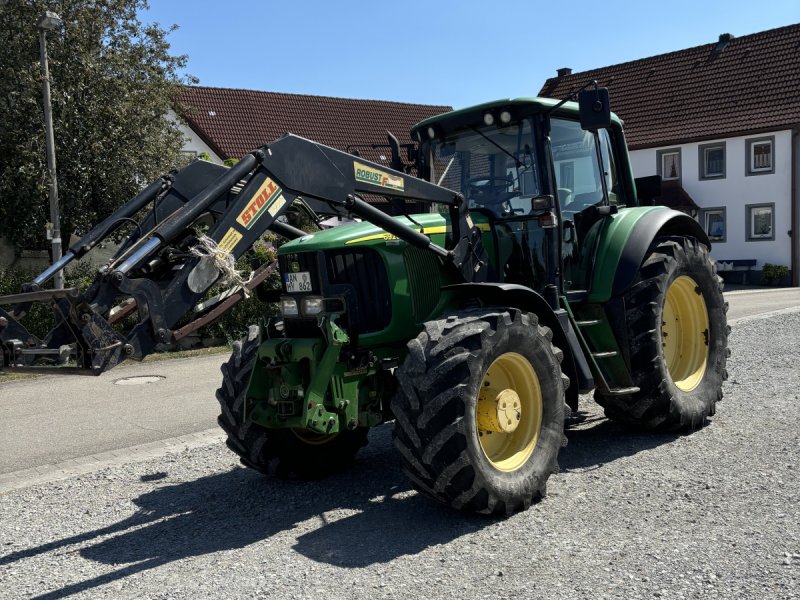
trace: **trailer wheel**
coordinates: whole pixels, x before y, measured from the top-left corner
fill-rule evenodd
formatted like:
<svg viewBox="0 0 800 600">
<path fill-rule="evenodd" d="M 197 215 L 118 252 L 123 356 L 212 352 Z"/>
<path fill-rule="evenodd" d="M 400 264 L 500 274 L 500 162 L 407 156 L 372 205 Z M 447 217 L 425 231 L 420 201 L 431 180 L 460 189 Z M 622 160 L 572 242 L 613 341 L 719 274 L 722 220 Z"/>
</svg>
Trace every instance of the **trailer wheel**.
<svg viewBox="0 0 800 600">
<path fill-rule="evenodd" d="M 226 445 L 238 455 L 244 465 L 266 474 L 270 472 L 270 466 L 275 461 L 278 476 L 297 476 L 303 478 L 319 478 L 338 470 L 352 462 L 357 451 L 367 443 L 367 427 L 325 436 L 302 430 L 286 429 L 267 429 L 245 419 L 243 415 L 247 387 L 251 373 L 256 364 L 256 357 L 259 344 L 259 327 L 251 326 L 246 337 L 241 341 L 234 342 L 231 358 L 222 365 L 223 381 L 216 394 L 222 408 L 218 423 L 227 434 Z"/>
<path fill-rule="evenodd" d="M 631 369 L 634 383 L 639 389 L 637 393 L 619 396 L 606 395 L 596 392 L 595 397 L 609 418 L 632 427 L 666 431 L 693 430 L 702 426 L 708 416 L 714 415 L 716 402 L 722 399 L 722 382 L 727 379 L 726 362 L 728 354 L 727 340 L 730 329 L 726 317 L 728 306 L 722 295 L 723 285 L 705 246 L 692 238 L 657 238 L 645 259 L 636 280 L 625 296 Z"/>
<path fill-rule="evenodd" d="M 559 369 L 563 354 L 551 344 L 552 332 L 539 324 L 536 315 L 512 309 L 486 308 L 467 311 L 426 323 L 423 331 L 408 344 L 409 354 L 397 374 L 399 388 L 391 404 L 395 419 L 394 444 L 401 456 L 405 472 L 417 489 L 454 508 L 468 512 L 510 514 L 528 507 L 545 495 L 547 478 L 557 470 L 557 456 L 563 440 L 564 410 L 564 391 L 569 382 Z"/>
</svg>

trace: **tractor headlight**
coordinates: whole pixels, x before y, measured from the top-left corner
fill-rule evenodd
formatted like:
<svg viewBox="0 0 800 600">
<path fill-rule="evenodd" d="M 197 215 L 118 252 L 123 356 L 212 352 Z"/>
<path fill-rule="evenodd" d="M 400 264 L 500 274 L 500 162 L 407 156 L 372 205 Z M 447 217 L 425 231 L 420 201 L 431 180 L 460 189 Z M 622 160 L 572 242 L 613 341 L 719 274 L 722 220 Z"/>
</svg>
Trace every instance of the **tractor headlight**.
<svg viewBox="0 0 800 600">
<path fill-rule="evenodd" d="M 298 308 L 297 303 L 295 299 L 290 297 L 281 297 L 281 312 L 284 317 L 289 316 L 298 316 Z"/>
<path fill-rule="evenodd" d="M 324 308 L 324 299 L 320 297 L 304 297 L 301 302 L 302 312 L 304 316 L 315 316 L 323 312 Z"/>
</svg>

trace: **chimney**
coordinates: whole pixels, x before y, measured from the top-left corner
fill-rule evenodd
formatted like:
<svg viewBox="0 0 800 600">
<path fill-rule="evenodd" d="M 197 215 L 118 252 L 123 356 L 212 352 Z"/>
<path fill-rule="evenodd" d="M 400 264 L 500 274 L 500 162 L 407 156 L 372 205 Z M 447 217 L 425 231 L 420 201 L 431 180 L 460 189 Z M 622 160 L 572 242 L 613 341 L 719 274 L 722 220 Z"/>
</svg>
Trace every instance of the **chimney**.
<svg viewBox="0 0 800 600">
<path fill-rule="evenodd" d="M 718 41 L 714 49 L 714 52 L 718 52 L 724 49 L 728 44 L 734 37 L 731 33 L 724 33 L 719 35 Z"/>
<path fill-rule="evenodd" d="M 565 68 L 561 68 L 557 69 L 557 75 L 558 77 L 562 77 L 567 76 L 572 74 L 572 69 L 568 67 L 563 67 Z"/>
</svg>

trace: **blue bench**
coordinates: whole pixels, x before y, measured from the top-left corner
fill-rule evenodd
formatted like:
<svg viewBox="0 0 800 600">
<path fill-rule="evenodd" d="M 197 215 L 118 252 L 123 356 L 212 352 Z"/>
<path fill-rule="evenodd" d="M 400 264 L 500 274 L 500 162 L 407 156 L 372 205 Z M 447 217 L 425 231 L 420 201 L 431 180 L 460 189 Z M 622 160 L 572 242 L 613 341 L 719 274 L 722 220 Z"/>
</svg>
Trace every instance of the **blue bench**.
<svg viewBox="0 0 800 600">
<path fill-rule="evenodd" d="M 738 271 L 742 272 L 742 285 L 747 284 L 747 273 L 755 267 L 757 263 L 757 259 L 738 259 L 732 260 L 716 259 L 718 272 L 723 273 L 733 271 Z"/>
</svg>

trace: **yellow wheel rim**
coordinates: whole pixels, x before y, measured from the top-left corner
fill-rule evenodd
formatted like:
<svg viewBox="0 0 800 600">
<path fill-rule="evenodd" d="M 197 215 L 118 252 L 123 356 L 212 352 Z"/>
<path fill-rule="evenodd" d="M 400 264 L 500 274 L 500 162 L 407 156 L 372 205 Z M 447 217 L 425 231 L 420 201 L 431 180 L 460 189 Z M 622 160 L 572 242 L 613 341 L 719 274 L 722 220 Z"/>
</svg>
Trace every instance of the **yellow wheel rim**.
<svg viewBox="0 0 800 600">
<path fill-rule="evenodd" d="M 476 419 L 479 443 L 483 452 L 491 464 L 500 471 L 511 472 L 523 466 L 531 456 L 537 443 L 542 423 L 543 404 L 540 384 L 534 369 L 526 358 L 516 352 L 507 352 L 492 362 L 482 380 L 476 405 Z"/>
<path fill-rule="evenodd" d="M 708 358 L 709 318 L 705 301 L 695 281 L 690 276 L 680 276 L 671 283 L 665 296 L 662 320 L 662 345 L 665 364 L 674 384 L 681 390 L 688 392 L 694 390 L 699 384 L 705 374 Z"/>
<path fill-rule="evenodd" d="M 331 434 L 321 434 L 307 430 L 290 428 L 290 430 L 298 439 L 307 444 L 312 445 L 323 445 L 328 443 L 338 435 L 337 433 Z"/>
</svg>

